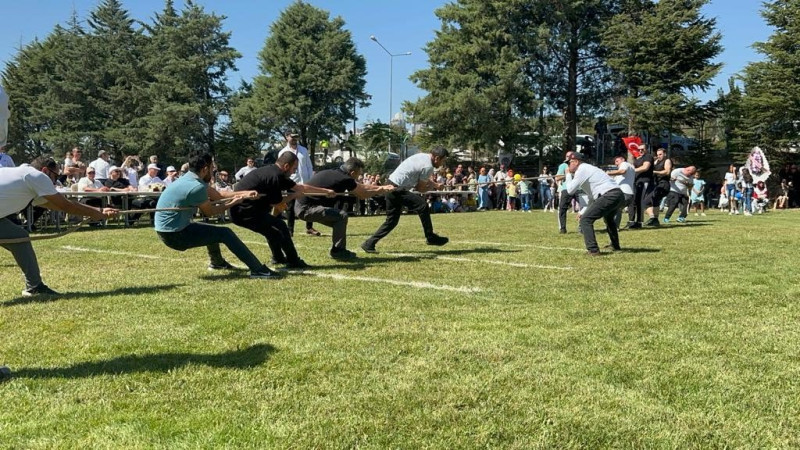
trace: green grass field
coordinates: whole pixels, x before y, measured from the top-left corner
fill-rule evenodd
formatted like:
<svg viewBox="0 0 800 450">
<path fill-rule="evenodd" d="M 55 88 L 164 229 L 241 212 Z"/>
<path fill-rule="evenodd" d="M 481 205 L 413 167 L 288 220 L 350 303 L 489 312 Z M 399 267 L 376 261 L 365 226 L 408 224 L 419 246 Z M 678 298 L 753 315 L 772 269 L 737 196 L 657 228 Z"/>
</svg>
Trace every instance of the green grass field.
<svg viewBox="0 0 800 450">
<path fill-rule="evenodd" d="M 46 283 L 67 295 L 51 302 L 21 298 L 22 278 L 9 253 L 0 251 L 0 363 L 10 365 L 16 377 L 0 386 L 0 442 L 3 448 L 466 448 L 482 447 L 527 448 L 771 448 L 800 446 L 800 302 L 797 210 L 744 218 L 711 212 L 684 225 L 621 233 L 623 252 L 588 258 L 571 215 L 568 235 L 558 235 L 554 215 L 537 211 L 532 214 L 497 212 L 433 216 L 437 232 L 452 239 L 446 247 L 425 247 L 418 219 L 408 215 L 379 247 L 380 255 L 360 255 L 358 263 L 339 263 L 328 258 L 329 228 L 323 238 L 297 236 L 300 255 L 318 268 L 311 274 L 290 274 L 281 281 L 249 280 L 246 272 L 208 273 L 204 248 L 181 253 L 166 248 L 149 228 L 83 231 L 35 244 Z M 384 218 L 352 218 L 348 245 L 353 251 Z M 233 227 L 258 255 L 270 259 L 261 236 Z"/>
</svg>

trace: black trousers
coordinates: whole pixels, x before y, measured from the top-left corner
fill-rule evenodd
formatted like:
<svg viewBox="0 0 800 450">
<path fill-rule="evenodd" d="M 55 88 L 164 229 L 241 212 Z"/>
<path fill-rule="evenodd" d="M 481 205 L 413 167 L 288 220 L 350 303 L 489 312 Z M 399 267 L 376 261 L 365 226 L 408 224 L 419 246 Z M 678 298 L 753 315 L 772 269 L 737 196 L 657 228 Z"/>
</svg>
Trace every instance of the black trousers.
<svg viewBox="0 0 800 450">
<path fill-rule="evenodd" d="M 424 198 L 420 195 L 404 190 L 389 191 L 385 196 L 387 211 L 385 220 L 375 233 L 366 240 L 367 245 L 373 246 L 380 240 L 386 236 L 397 226 L 404 207 L 408 208 L 409 213 L 418 214 L 426 239 L 434 235 L 432 222 L 430 215 L 430 210 Z"/>
<path fill-rule="evenodd" d="M 654 216 L 657 218 L 659 214 L 660 204 L 663 199 L 668 196 L 670 187 L 668 179 L 665 181 L 661 181 L 656 184 L 652 194 L 647 202 L 647 207 L 652 207 L 654 211 Z"/>
<path fill-rule="evenodd" d="M 497 184 L 495 187 L 495 204 L 494 202 L 495 209 L 501 210 L 505 209 L 506 205 L 506 195 L 505 184 Z"/>
<path fill-rule="evenodd" d="M 566 231 L 567 212 L 571 206 L 571 201 L 577 198 L 577 195 L 569 195 L 566 190 L 560 191 L 559 204 L 558 217 L 559 229 Z"/>
<path fill-rule="evenodd" d="M 635 183 L 634 189 L 633 208 L 629 208 L 629 222 L 636 223 L 642 223 L 643 221 L 644 210 L 646 209 L 648 200 L 652 194 L 654 187 L 650 180 L 640 180 Z"/>
<path fill-rule="evenodd" d="M 236 208 L 230 209 L 232 222 L 237 225 L 241 226 L 257 233 L 265 237 L 275 260 L 293 262 L 299 260 L 298 254 L 292 240 L 288 226 L 279 218 L 267 213 L 249 215 L 245 215 L 238 213 Z"/>
<path fill-rule="evenodd" d="M 290 202 L 287 206 L 287 215 L 288 229 L 290 230 L 290 234 L 293 235 L 294 229 L 294 224 L 296 220 L 296 213 L 295 211 L 296 199 Z M 313 222 L 307 220 L 306 225 L 306 230 L 309 230 L 313 228 Z"/>
<path fill-rule="evenodd" d="M 611 246 L 616 249 L 620 248 L 617 226 L 615 222 L 615 217 L 617 213 L 625 204 L 625 197 L 620 189 L 612 189 L 592 202 L 581 217 L 579 224 L 581 230 L 584 238 L 586 249 L 590 252 L 598 252 L 599 250 L 593 226 L 594 222 L 602 218 L 605 223 L 607 232 L 610 239 Z"/>
<path fill-rule="evenodd" d="M 675 209 L 679 207 L 679 217 L 684 218 L 688 215 L 688 205 L 689 197 L 685 195 L 675 192 L 670 191 L 667 196 L 667 200 L 668 208 L 665 217 L 667 220 L 671 217 Z"/>
</svg>

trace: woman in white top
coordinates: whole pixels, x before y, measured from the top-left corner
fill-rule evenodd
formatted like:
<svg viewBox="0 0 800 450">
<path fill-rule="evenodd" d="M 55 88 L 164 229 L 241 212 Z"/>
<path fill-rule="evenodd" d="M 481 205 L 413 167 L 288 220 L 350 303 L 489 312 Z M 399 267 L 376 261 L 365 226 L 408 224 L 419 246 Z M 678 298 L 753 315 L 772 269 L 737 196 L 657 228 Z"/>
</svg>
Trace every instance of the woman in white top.
<svg viewBox="0 0 800 450">
<path fill-rule="evenodd" d="M 738 209 L 736 203 L 736 198 L 735 196 L 737 176 L 736 173 L 736 168 L 732 163 L 729 167 L 729 171 L 724 175 L 725 187 L 726 191 L 728 200 L 729 214 L 738 214 Z"/>
<path fill-rule="evenodd" d="M 125 176 L 129 181 L 131 186 L 138 186 L 138 173 L 142 168 L 142 164 L 137 155 L 129 155 L 124 161 L 122 165 L 122 169 Z"/>
</svg>

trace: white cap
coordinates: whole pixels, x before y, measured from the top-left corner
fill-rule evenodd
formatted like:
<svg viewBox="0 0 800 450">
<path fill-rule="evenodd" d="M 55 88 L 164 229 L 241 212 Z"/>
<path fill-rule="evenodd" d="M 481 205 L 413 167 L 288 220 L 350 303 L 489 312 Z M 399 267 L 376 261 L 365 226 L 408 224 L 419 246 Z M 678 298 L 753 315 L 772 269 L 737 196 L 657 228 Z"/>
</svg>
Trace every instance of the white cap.
<svg viewBox="0 0 800 450">
<path fill-rule="evenodd" d="M 8 124 L 8 120 L 10 116 L 9 105 L 9 98 L 1 85 L 0 87 L 0 148 L 6 145 L 7 140 Z"/>
<path fill-rule="evenodd" d="M 176 170 L 174 166 L 168 166 L 166 170 L 166 172 L 175 172 Z"/>
<path fill-rule="evenodd" d="M 110 166 L 108 170 L 108 174 L 116 170 L 120 170 L 121 173 L 121 169 L 117 166 Z"/>
<path fill-rule="evenodd" d="M 152 163 L 147 166 L 148 171 L 149 169 L 153 169 L 160 170 L 160 169 L 157 164 Z"/>
</svg>

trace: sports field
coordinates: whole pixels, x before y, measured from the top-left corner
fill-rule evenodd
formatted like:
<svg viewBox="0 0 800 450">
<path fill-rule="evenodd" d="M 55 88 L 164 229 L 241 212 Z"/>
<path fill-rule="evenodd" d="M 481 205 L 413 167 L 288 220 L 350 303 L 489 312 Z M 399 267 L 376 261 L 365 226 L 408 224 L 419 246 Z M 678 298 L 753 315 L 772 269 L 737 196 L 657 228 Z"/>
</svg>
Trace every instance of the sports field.
<svg viewBox="0 0 800 450">
<path fill-rule="evenodd" d="M 800 212 L 771 212 L 762 216 L 690 215 L 689 223 L 621 233 L 623 252 L 588 258 L 571 214 L 568 235 L 558 235 L 554 215 L 537 211 L 531 214 L 504 212 L 434 215 L 435 231 L 452 239 L 446 247 L 426 247 L 417 217 L 404 216 L 396 230 L 378 245 L 379 255 L 364 255 L 351 264 L 329 259 L 330 230 L 322 237 L 297 236 L 300 255 L 317 269 L 276 281 L 247 279 L 247 272 L 209 273 L 203 248 L 182 253 L 167 249 L 148 228 L 81 231 L 35 244 L 46 284 L 68 294 L 50 302 L 19 297 L 23 282 L 9 252 L 0 253 L 0 364 L 9 364 L 16 377 L 0 386 L 0 445 L 4 448 L 605 448 L 800 447 L 800 288 L 798 281 Z M 348 246 L 353 250 L 382 222 L 382 217 L 355 218 L 351 219 Z M 270 259 L 263 238 L 244 229 L 233 227 L 259 256 Z"/>
</svg>

